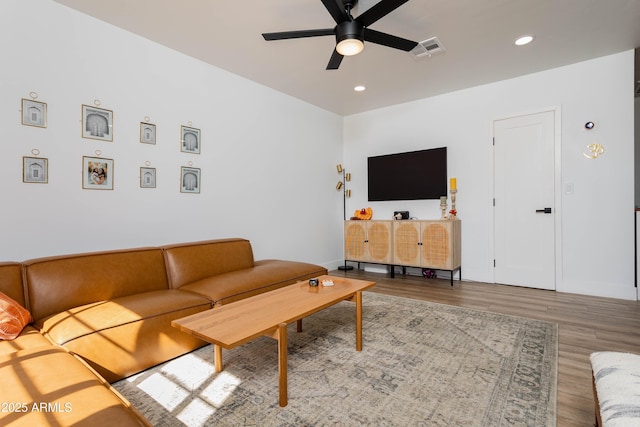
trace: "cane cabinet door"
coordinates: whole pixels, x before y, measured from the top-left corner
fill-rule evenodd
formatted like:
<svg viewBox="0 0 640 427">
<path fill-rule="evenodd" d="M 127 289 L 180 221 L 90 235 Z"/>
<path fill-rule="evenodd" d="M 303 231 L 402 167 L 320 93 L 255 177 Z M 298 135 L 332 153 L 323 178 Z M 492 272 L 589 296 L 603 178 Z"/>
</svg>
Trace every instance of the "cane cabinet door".
<svg viewBox="0 0 640 427">
<path fill-rule="evenodd" d="M 354 221 L 345 221 L 345 260 L 390 264 L 392 260 L 392 229 L 391 225 L 393 221 L 387 221 L 358 220 Z"/>
<path fill-rule="evenodd" d="M 395 221 L 394 226 L 394 264 L 400 265 L 450 270 L 460 267 L 460 220 L 411 220 L 409 221 Z"/>
<path fill-rule="evenodd" d="M 392 257 L 393 253 L 392 248 L 392 221 L 380 220 L 378 221 L 367 221 L 367 240 L 366 246 L 369 262 L 388 264 L 392 263 Z"/>
<path fill-rule="evenodd" d="M 460 235 L 460 221 L 454 221 L 422 221 L 421 228 L 422 255 L 421 262 L 421 266 L 438 269 L 451 270 L 460 266 L 459 259 L 459 240 L 455 241 Z"/>
<path fill-rule="evenodd" d="M 415 266 L 419 266 L 421 260 L 420 243 L 420 221 L 409 220 L 407 221 L 395 221 L 393 225 L 394 231 L 394 244 L 393 259 L 395 265 Z"/>
<path fill-rule="evenodd" d="M 345 221 L 344 238 L 345 243 L 344 256 L 346 260 L 359 261 L 365 261 L 366 256 L 365 252 L 366 236 L 366 224 L 362 221 Z"/>
</svg>

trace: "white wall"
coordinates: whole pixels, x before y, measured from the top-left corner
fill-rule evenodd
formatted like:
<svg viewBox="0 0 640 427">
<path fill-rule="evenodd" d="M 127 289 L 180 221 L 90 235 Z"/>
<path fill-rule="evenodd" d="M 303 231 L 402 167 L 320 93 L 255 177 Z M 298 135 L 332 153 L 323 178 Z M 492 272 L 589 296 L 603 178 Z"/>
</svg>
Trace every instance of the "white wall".
<svg viewBox="0 0 640 427">
<path fill-rule="evenodd" d="M 0 231 L 0 261 L 20 260 L 57 254 L 151 245 L 226 237 L 245 237 L 252 241 L 256 258 L 283 258 L 336 266 L 342 255 L 342 199 L 335 189 L 335 164 L 342 161 L 342 121 L 341 117 L 183 55 L 48 0 L 3 0 L 0 4 L 0 94 L 0 176 L 2 200 Z M 102 107 L 114 111 L 114 142 L 107 142 L 81 138 L 81 104 L 92 105 L 97 98 Z M 114 159 L 114 191 L 83 190 L 81 183 L 82 156 L 92 156 L 100 149 L 103 157 Z M 47 129 L 20 125 L 20 102 L 33 90 L 49 108 Z M 49 184 L 27 184 L 22 182 L 22 156 L 30 156 L 33 148 L 49 160 Z M 185 194 L 179 192 L 180 168 L 190 162 L 202 171 L 202 194 Z M 180 153 L 180 126 L 190 122 L 203 133 L 201 155 Z M 139 124 L 147 115 L 157 126 L 157 145 L 139 144 Z M 139 169 L 147 161 L 157 169 L 157 189 L 139 188 Z"/>
<path fill-rule="evenodd" d="M 439 201 L 367 202 L 366 162 L 367 156 L 444 146 L 448 146 L 448 173 L 458 181 L 457 208 L 462 224 L 463 279 L 493 282 L 492 144 L 492 124 L 495 119 L 552 108 L 560 108 L 561 175 L 557 181 L 561 204 L 556 207 L 560 224 L 557 291 L 635 299 L 633 219 L 634 199 L 633 50 L 623 53 L 548 71 L 378 110 L 346 117 L 344 133 L 344 162 L 353 174 L 352 197 L 349 201 L 349 211 L 371 205 L 375 219 L 390 219 L 394 210 L 409 210 L 412 216 L 424 219 L 439 218 Z M 582 154 L 590 143 L 601 143 L 607 151 L 598 160 L 589 160 Z M 574 183 L 574 195 L 565 195 L 562 191 L 564 183 Z M 586 121 L 596 121 L 596 130 L 588 132 L 582 128 Z"/>
</svg>

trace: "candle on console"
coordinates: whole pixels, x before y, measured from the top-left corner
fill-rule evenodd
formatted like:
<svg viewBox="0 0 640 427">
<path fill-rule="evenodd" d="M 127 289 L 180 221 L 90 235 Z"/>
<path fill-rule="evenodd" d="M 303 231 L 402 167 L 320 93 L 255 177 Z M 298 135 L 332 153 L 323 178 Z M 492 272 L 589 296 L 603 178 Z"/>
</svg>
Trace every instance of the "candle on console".
<svg viewBox="0 0 640 427">
<path fill-rule="evenodd" d="M 451 178 L 450 179 L 450 190 L 457 190 L 457 181 L 455 177 Z"/>
<path fill-rule="evenodd" d="M 441 196 L 440 201 L 441 205 L 446 205 L 447 203 L 447 197 L 445 196 Z"/>
</svg>

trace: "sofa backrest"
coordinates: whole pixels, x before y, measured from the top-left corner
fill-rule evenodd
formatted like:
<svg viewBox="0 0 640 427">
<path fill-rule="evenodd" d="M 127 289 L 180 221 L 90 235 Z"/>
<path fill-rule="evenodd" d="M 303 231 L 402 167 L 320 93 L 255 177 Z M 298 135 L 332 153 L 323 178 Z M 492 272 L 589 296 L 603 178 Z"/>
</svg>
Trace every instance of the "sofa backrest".
<svg viewBox="0 0 640 427">
<path fill-rule="evenodd" d="M 16 262 L 0 262 L 0 291 L 19 303 L 26 308 L 25 293 L 22 280 L 22 273 L 21 264 Z"/>
<path fill-rule="evenodd" d="M 170 288 L 175 289 L 204 278 L 242 269 L 254 267 L 254 261 L 251 243 L 247 239 L 232 238 L 171 245 L 163 247 Z"/>
<path fill-rule="evenodd" d="M 24 278 L 31 312 L 35 321 L 71 308 L 124 296 L 157 290 L 168 289 L 168 284 L 163 254 L 161 248 L 139 248 L 134 249 L 77 254 L 34 259 L 24 262 L 25 270 Z"/>
</svg>

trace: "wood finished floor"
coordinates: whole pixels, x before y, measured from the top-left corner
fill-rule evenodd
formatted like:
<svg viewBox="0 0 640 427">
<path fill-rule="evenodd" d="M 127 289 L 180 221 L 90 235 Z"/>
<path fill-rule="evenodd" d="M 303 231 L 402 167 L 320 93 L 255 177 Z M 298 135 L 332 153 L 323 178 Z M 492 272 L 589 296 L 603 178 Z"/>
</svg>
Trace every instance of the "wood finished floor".
<svg viewBox="0 0 640 427">
<path fill-rule="evenodd" d="M 355 269 L 346 272 L 335 270 L 329 274 L 371 280 L 377 283 L 372 292 L 426 300 L 446 304 L 554 322 L 558 324 L 559 336 L 558 353 L 557 426 L 594 426 L 594 412 L 589 355 L 595 351 L 615 351 L 640 353 L 640 302 L 587 296 L 511 286 L 463 281 L 455 281 L 452 288 L 449 279 L 425 279 L 421 277 L 397 274 L 392 280 L 388 274 L 372 273 Z"/>
</svg>

